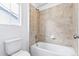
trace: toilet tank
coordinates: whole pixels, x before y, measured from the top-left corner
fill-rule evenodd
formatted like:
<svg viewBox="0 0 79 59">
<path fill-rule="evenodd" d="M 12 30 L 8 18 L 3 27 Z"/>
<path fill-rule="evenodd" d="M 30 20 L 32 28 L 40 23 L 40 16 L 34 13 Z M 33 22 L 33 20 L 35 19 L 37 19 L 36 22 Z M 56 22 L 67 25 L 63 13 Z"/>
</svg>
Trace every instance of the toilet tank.
<svg viewBox="0 0 79 59">
<path fill-rule="evenodd" d="M 21 50 L 22 45 L 21 47 L 22 43 L 21 44 L 22 40 L 19 38 L 15 38 L 17 39 L 6 40 L 4 44 L 5 46 L 5 51 L 7 55 L 11 55 L 19 51 L 20 50 Z"/>
</svg>

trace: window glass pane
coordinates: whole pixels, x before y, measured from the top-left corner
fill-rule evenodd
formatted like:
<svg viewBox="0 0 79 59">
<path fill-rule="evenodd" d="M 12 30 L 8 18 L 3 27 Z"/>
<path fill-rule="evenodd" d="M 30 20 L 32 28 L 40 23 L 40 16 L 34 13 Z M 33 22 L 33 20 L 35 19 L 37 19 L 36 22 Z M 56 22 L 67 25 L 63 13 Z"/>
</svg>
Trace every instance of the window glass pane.
<svg viewBox="0 0 79 59">
<path fill-rule="evenodd" d="M 9 3 L 1 3 L 2 5 L 8 9 L 10 9 L 10 5 L 12 4 Z"/>
<path fill-rule="evenodd" d="M 13 3 L 9 4 L 11 3 L 6 3 L 2 4 L 1 2 L 0 7 L 0 24 L 6 24 L 15 25 L 19 25 L 20 24 L 19 13 L 19 5 L 17 3 Z"/>
<path fill-rule="evenodd" d="M 1 8 L 0 9 L 0 24 L 8 24 L 9 23 L 9 19 L 10 15 L 5 11 Z"/>
<path fill-rule="evenodd" d="M 19 15 L 19 5 L 16 3 L 12 3 L 11 5 L 11 9 L 15 14 Z"/>
<path fill-rule="evenodd" d="M 19 23 L 19 18 L 16 18 L 12 16 L 10 16 L 9 24 L 15 25 L 14 24 L 18 25 Z"/>
<path fill-rule="evenodd" d="M 17 15 L 19 16 L 19 4 L 17 3 L 4 3 L 2 4 L 1 2 L 2 5 L 13 12 Z"/>
</svg>

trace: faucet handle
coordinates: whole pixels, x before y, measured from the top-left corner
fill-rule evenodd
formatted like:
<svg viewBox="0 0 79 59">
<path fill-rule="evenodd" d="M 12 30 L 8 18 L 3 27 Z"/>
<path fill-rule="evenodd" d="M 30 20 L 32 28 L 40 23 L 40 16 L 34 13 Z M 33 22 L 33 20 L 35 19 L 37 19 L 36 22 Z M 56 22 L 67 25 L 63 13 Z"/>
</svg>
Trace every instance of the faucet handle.
<svg viewBox="0 0 79 59">
<path fill-rule="evenodd" d="M 78 39 L 79 37 L 79 35 L 73 35 L 74 39 Z"/>
</svg>

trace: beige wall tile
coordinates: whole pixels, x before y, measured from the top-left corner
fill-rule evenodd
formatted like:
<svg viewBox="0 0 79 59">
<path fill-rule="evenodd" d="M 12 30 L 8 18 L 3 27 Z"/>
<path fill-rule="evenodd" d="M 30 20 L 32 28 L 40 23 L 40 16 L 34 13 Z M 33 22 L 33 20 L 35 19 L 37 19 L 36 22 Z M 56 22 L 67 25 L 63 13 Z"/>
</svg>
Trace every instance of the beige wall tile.
<svg viewBox="0 0 79 59">
<path fill-rule="evenodd" d="M 45 42 L 47 40 L 49 42 L 63 45 L 72 46 L 73 44 L 73 35 L 75 32 L 74 27 L 75 29 L 74 25 L 75 25 L 73 21 L 73 11 L 74 13 L 73 8 L 73 4 L 62 4 L 57 6 L 56 6 L 45 10 L 40 12 L 40 31 L 39 32 L 43 35 L 45 36 Z M 49 37 L 52 35 L 54 35 L 56 38 L 56 40 L 53 40 Z"/>
<path fill-rule="evenodd" d="M 77 22 L 76 24 L 77 20 L 76 22 L 75 11 L 75 7 L 74 9 L 75 5 L 74 7 L 75 4 L 68 3 L 65 3 L 58 5 L 54 7 L 52 7 L 48 9 L 44 10 L 40 12 L 38 11 L 40 10 L 38 10 L 31 5 L 30 6 L 30 45 L 34 44 L 35 42 L 35 40 L 42 41 L 46 41 L 52 43 L 61 44 L 59 45 L 73 46 L 75 44 L 74 41 L 73 36 L 76 32 L 76 26 Z M 54 40 L 53 40 L 49 37 L 52 35 L 54 35 L 56 39 Z M 35 39 L 35 36 L 37 36 L 37 39 Z"/>
</svg>

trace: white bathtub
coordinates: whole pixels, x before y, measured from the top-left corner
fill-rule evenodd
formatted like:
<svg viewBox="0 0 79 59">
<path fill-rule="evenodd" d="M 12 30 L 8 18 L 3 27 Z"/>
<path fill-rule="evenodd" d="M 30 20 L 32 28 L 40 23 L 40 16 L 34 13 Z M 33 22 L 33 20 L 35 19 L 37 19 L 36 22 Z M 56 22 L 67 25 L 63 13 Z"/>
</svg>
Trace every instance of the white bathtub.
<svg viewBox="0 0 79 59">
<path fill-rule="evenodd" d="M 39 42 L 31 46 L 31 55 L 34 56 L 74 56 L 76 54 L 74 49 L 72 47 L 68 47 L 54 44 L 47 43 L 41 42 Z"/>
</svg>

